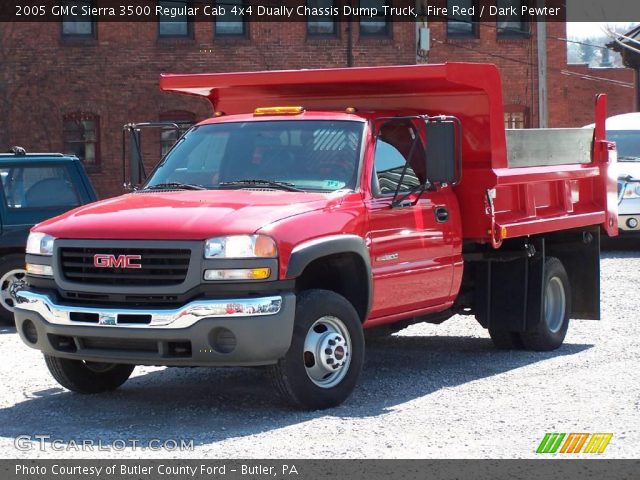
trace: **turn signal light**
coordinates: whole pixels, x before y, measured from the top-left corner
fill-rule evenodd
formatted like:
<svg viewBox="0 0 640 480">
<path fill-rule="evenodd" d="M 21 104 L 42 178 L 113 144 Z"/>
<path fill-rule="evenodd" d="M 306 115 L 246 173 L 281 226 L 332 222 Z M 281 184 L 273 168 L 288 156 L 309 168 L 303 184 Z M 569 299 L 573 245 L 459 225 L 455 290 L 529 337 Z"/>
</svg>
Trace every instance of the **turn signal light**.
<svg viewBox="0 0 640 480">
<path fill-rule="evenodd" d="M 51 266 L 46 265 L 27 263 L 25 268 L 28 274 L 32 275 L 43 276 L 49 276 L 49 277 L 53 276 L 53 271 Z"/>
<path fill-rule="evenodd" d="M 254 116 L 275 115 L 293 115 L 302 114 L 305 109 L 301 106 L 281 106 L 277 107 L 266 107 L 256 108 L 254 112 Z"/>
<path fill-rule="evenodd" d="M 204 279 L 209 281 L 232 280 L 263 280 L 269 278 L 271 272 L 270 268 L 255 268 L 251 269 L 209 269 L 204 271 Z"/>
</svg>

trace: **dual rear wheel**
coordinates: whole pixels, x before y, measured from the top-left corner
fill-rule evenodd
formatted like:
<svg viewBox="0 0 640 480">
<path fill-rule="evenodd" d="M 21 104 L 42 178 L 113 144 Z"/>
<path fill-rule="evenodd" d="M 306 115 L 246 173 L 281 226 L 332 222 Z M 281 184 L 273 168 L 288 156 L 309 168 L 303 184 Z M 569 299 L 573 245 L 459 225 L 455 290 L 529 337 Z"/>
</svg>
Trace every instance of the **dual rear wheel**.
<svg viewBox="0 0 640 480">
<path fill-rule="evenodd" d="M 571 294 L 568 276 L 560 260 L 553 257 L 548 257 L 545 262 L 545 274 L 543 288 L 544 295 L 543 302 L 543 319 L 538 325 L 524 332 L 513 332 L 489 329 L 490 336 L 495 346 L 501 349 L 524 349 L 538 351 L 548 351 L 557 349 L 561 346 L 565 338 L 568 328 L 571 309 Z"/>
</svg>

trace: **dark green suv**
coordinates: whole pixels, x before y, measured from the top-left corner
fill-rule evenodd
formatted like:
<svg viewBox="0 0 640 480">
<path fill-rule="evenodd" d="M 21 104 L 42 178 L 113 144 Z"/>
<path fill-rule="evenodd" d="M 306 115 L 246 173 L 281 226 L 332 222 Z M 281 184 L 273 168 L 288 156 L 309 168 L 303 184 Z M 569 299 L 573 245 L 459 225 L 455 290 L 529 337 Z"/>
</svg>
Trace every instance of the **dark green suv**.
<svg viewBox="0 0 640 480">
<path fill-rule="evenodd" d="M 0 154 L 0 177 L 1 181 L 0 196 L 0 321 L 6 323 L 13 322 L 13 291 L 23 280 L 25 273 L 24 269 L 26 240 L 31 227 L 44 220 L 55 216 L 81 205 L 95 201 L 97 197 L 83 166 L 77 157 L 54 153 L 41 153 L 27 154 L 21 147 L 13 147 L 12 153 Z"/>
</svg>

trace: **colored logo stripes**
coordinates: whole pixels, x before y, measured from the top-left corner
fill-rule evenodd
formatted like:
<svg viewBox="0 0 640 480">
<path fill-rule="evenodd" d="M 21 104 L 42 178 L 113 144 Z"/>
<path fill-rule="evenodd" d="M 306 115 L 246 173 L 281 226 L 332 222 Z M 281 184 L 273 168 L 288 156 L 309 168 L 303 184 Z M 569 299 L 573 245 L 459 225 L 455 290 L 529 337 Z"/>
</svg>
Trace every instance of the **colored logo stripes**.
<svg viewBox="0 0 640 480">
<path fill-rule="evenodd" d="M 596 433 L 592 434 L 586 433 L 546 433 L 536 451 L 539 454 L 553 454 L 557 453 L 566 454 L 575 454 L 579 453 L 594 454 L 602 454 L 605 450 L 613 436 L 613 433 Z"/>
</svg>

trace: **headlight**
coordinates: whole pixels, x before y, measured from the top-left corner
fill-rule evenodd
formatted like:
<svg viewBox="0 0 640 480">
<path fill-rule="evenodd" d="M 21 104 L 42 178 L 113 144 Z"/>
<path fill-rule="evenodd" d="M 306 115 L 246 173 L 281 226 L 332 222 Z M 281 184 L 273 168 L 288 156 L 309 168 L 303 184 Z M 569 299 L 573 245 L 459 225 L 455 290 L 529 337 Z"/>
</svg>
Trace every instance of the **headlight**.
<svg viewBox="0 0 640 480">
<path fill-rule="evenodd" d="M 624 192 L 623 197 L 626 199 L 640 198 L 640 183 L 636 182 L 625 183 L 627 184 L 624 187 Z"/>
<path fill-rule="evenodd" d="M 53 246 L 55 238 L 49 235 L 42 233 L 37 232 L 33 232 L 29 234 L 27 241 L 26 253 L 31 254 L 49 256 L 53 255 Z"/>
<path fill-rule="evenodd" d="M 262 235 L 234 235 L 236 236 L 217 237 L 208 239 L 205 244 L 205 258 L 273 258 L 277 256 L 277 247 L 275 242 L 272 238 Z"/>
</svg>

